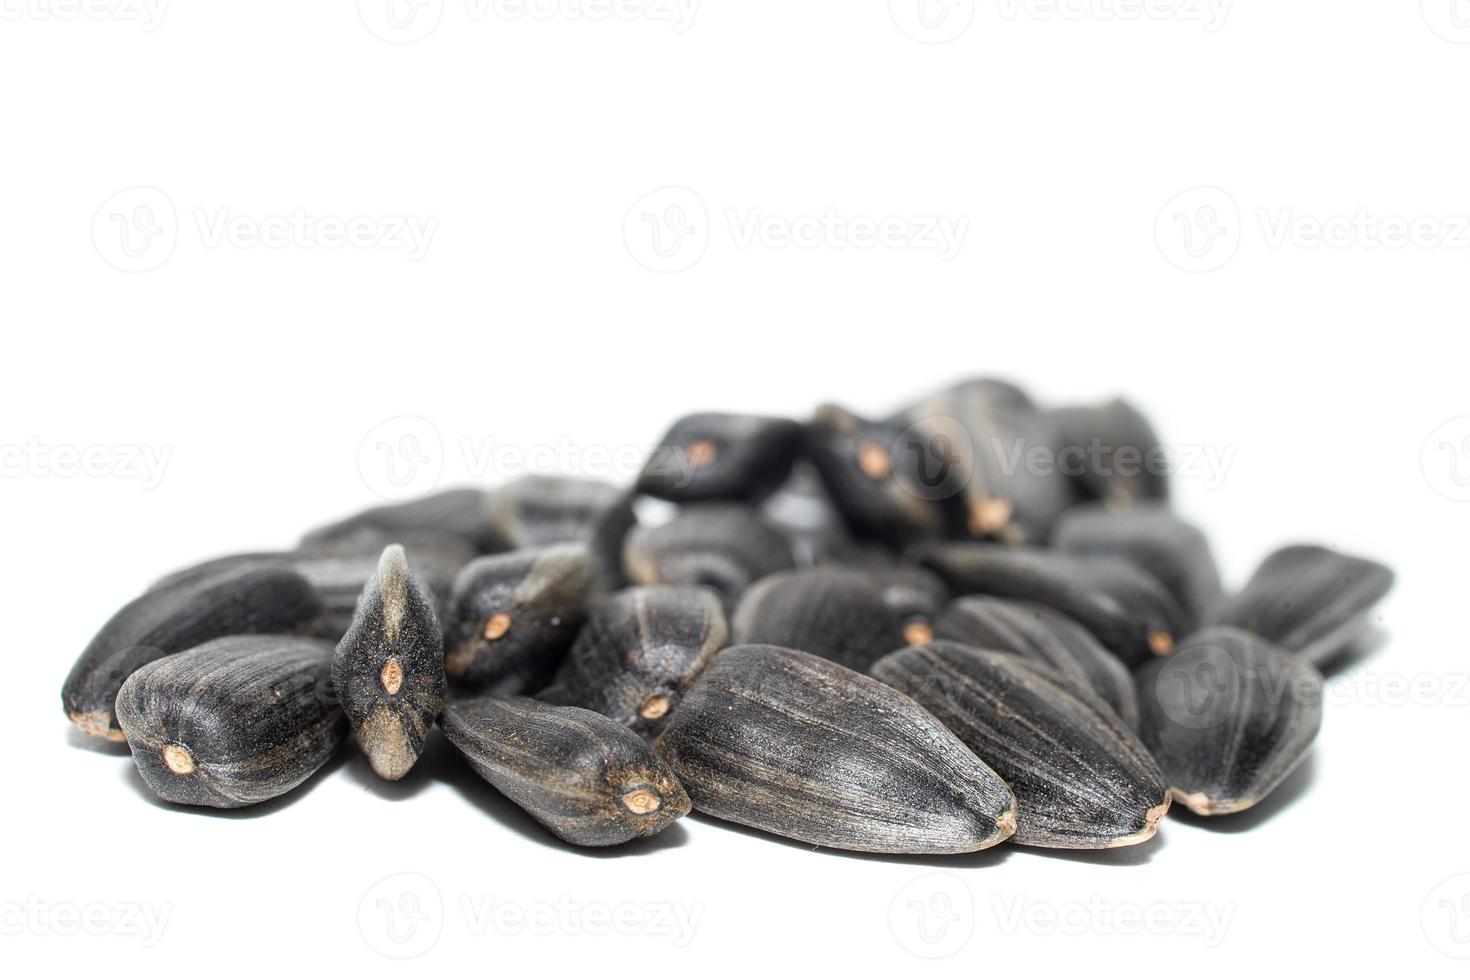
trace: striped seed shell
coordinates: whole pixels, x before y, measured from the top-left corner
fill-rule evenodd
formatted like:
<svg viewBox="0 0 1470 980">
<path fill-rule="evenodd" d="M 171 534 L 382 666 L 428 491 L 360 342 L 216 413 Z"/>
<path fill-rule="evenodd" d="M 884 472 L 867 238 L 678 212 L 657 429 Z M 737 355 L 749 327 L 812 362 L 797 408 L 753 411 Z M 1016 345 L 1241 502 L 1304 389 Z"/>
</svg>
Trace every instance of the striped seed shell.
<svg viewBox="0 0 1470 980">
<path fill-rule="evenodd" d="M 805 428 L 805 455 L 814 464 L 832 500 L 853 533 L 861 537 L 880 540 L 898 548 L 916 541 L 941 537 L 948 525 L 947 507 L 937 496 L 912 492 L 914 487 L 923 485 L 910 469 L 914 462 L 912 454 L 896 452 L 907 423 L 883 423 L 871 421 L 833 404 L 821 406 Z"/>
<path fill-rule="evenodd" d="M 837 662 L 855 671 L 865 671 L 876 659 L 905 645 L 903 621 L 885 604 L 878 584 L 861 572 L 833 566 L 776 573 L 757 582 L 743 595 L 731 621 L 732 639 L 736 645 L 758 644 L 797 649 Z"/>
<path fill-rule="evenodd" d="M 940 574 L 957 594 L 982 594 L 1037 602 L 1069 615 L 1090 631 L 1103 645 L 1131 667 L 1170 653 L 1182 631 L 1183 615 L 1172 595 L 1152 575 L 1121 559 L 1091 556 L 1084 557 L 1034 549 L 961 542 L 927 547 L 918 554 L 920 561 Z"/>
<path fill-rule="evenodd" d="M 843 849 L 887 853 L 960 853 L 989 847 L 1009 837 L 1015 827 L 1015 799 L 1000 778 L 949 731 L 910 698 L 875 680 L 808 653 L 767 646 L 740 646 L 723 651 L 690 690 L 654 747 L 659 756 L 670 764 L 700 812 L 796 840 Z"/>
<path fill-rule="evenodd" d="M 1055 439 L 1051 422 L 1018 387 L 993 379 L 971 379 L 933 394 L 906 410 L 904 417 L 915 437 L 905 442 L 922 456 L 922 472 L 937 474 L 947 470 L 962 528 L 971 537 L 999 539 L 1011 543 L 1044 542 L 1054 521 L 1072 503 L 1072 490 L 1065 476 L 1052 466 L 1027 465 L 1028 453 L 1048 452 Z"/>
<path fill-rule="evenodd" d="M 1218 605 L 1222 595 L 1221 578 L 1209 542 L 1200 529 L 1174 515 L 1165 504 L 1143 502 L 1130 507 L 1114 508 L 1098 504 L 1079 506 L 1065 513 L 1054 531 L 1053 547 L 1070 554 L 1121 557 L 1153 575 L 1171 592 L 1186 617 L 1185 629 L 1197 628 Z"/>
<path fill-rule="evenodd" d="M 1078 496 L 1083 499 L 1104 501 L 1115 506 L 1125 506 L 1148 500 L 1162 501 L 1168 498 L 1168 460 L 1163 446 L 1146 417 L 1136 408 L 1121 398 L 1101 405 L 1060 408 L 1047 412 L 1054 434 L 1057 466 L 1071 481 Z"/>
<path fill-rule="evenodd" d="M 1160 770 L 1136 736 L 1100 698 L 1049 669 L 1008 653 L 980 650 L 944 640 L 900 650 L 878 661 L 871 674 L 915 699 L 995 770 L 1017 796 L 1016 843 L 1045 847 L 1091 849 L 1127 846 L 1151 839 L 1169 804 L 1169 789 Z"/>
<path fill-rule="evenodd" d="M 585 621 L 592 590 L 594 570 L 591 553 L 584 544 L 570 543 L 482 557 L 464 567 L 456 578 L 445 623 L 445 671 L 450 682 L 465 689 L 504 694 L 521 694 L 539 689 L 552 679 Z"/>
<path fill-rule="evenodd" d="M 901 621 L 905 644 L 926 643 L 933 638 L 934 623 L 951 599 L 950 591 L 942 579 L 931 571 L 880 548 L 869 548 L 842 557 L 841 565 L 861 573 L 880 589 L 883 603 Z"/>
<path fill-rule="evenodd" d="M 441 723 L 448 740 L 464 755 L 476 772 L 559 838 L 581 846 L 607 846 L 658 833 L 690 810 L 689 798 L 668 767 L 655 758 L 643 741 L 622 725 L 599 714 L 579 708 L 547 705 L 527 698 L 483 696 L 450 702 Z"/>
<path fill-rule="evenodd" d="M 1220 623 L 1244 628 L 1321 666 L 1330 662 L 1370 628 L 1372 607 L 1391 590 L 1395 574 L 1383 564 L 1313 545 L 1296 545 L 1280 549 L 1266 558 L 1242 591 L 1227 601 L 1217 619 Z"/>
<path fill-rule="evenodd" d="M 145 665 L 130 676 L 117 695 L 117 713 L 138 770 L 154 793 L 167 802 L 228 808 L 256 804 L 284 794 L 302 783 L 334 755 L 346 734 L 347 724 L 330 685 L 332 646 L 328 641 L 299 637 L 259 635 L 222 637 Z"/>
<path fill-rule="evenodd" d="M 1285 779 L 1307 753 L 1321 723 L 1322 677 L 1309 663 L 1255 635 L 1232 627 L 1210 627 L 1188 638 L 1174 656 L 1150 665 L 1136 676 L 1141 712 L 1141 736 L 1168 778 L 1175 799 L 1199 815 L 1232 814 L 1252 807 Z"/>
<path fill-rule="evenodd" d="M 397 780 L 406 774 L 417 761 L 445 699 L 446 683 L 443 661 L 443 639 L 430 597 L 413 576 L 403 548 L 393 544 L 383 551 L 377 573 L 364 589 L 352 625 L 337 647 L 332 663 L 332 677 L 355 736 L 375 772 L 384 779 Z"/>
<path fill-rule="evenodd" d="M 742 593 L 757 579 L 794 566 L 790 544 L 752 509 L 738 504 L 699 504 L 684 506 L 667 524 L 635 528 L 627 537 L 624 549 L 624 568 L 631 582 L 641 585 L 667 584 L 704 586 L 717 591 L 727 609 L 732 609 Z"/>
<path fill-rule="evenodd" d="M 637 484 L 639 492 L 680 503 L 717 500 L 757 502 L 769 496 L 788 478 L 800 447 L 801 426 L 791 419 L 726 413 L 697 413 L 678 419 L 664 436 L 643 469 Z"/>
<path fill-rule="evenodd" d="M 1104 701 L 1132 728 L 1138 725 L 1138 707 L 1131 676 L 1124 664 L 1097 641 L 1090 632 L 1065 614 L 1036 603 L 982 596 L 965 596 L 951 603 L 935 622 L 935 637 L 977 648 L 1013 654 L 1031 662 L 1045 666 L 1073 684 L 1090 690 Z"/>
<path fill-rule="evenodd" d="M 69 718 L 86 734 L 122 742 L 124 734 L 118 725 L 113 706 L 119 690 L 130 674 L 148 662 L 227 635 L 289 632 L 310 625 L 321 613 L 321 600 L 312 585 L 299 574 L 279 568 L 248 567 L 223 570 L 150 590 L 120 609 L 97 633 L 71 669 L 62 689 L 63 704 Z"/>
<path fill-rule="evenodd" d="M 730 639 L 726 619 L 717 595 L 706 589 L 689 586 L 654 586 L 623 589 L 596 604 L 557 676 L 554 688 L 541 699 L 597 711 L 648 737 L 658 733 L 688 687 Z"/>
<path fill-rule="evenodd" d="M 567 542 L 584 542 L 591 550 L 597 572 L 597 588 L 608 592 L 622 584 L 621 556 L 622 542 L 635 521 L 630 491 L 596 479 L 529 475 L 512 480 L 492 492 L 488 512 L 489 538 L 492 551 L 514 550 Z"/>
</svg>

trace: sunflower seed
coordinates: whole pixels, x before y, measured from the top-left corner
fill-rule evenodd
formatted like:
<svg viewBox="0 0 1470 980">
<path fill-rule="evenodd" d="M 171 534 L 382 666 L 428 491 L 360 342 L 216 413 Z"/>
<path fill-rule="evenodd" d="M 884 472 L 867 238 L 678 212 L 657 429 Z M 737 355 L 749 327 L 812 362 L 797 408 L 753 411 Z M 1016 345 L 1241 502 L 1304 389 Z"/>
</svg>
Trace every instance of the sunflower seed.
<svg viewBox="0 0 1470 980">
<path fill-rule="evenodd" d="M 939 638 L 981 649 L 1009 653 L 1049 668 L 1073 684 L 1088 689 L 1104 700 L 1131 727 L 1137 727 L 1138 709 L 1132 679 L 1126 667 L 1075 620 L 1051 608 L 1027 601 L 968 595 L 955 600 L 936 620 L 933 633 Z"/>
<path fill-rule="evenodd" d="M 922 563 L 938 572 L 957 594 L 982 594 L 1038 602 L 1071 616 L 1130 667 L 1172 652 L 1176 638 L 1181 634 L 1183 614 L 1172 596 L 1157 579 L 1128 562 L 1115 558 L 1074 556 L 1047 551 L 971 543 L 926 546 L 916 554 Z"/>
<path fill-rule="evenodd" d="M 121 609 L 102 627 L 72 667 L 61 692 L 66 713 L 84 734 L 122 741 L 124 737 L 113 709 L 117 693 L 128 676 L 146 663 L 223 636 L 250 633 L 279 633 L 300 629 L 312 623 L 321 611 L 321 599 L 308 581 L 294 572 L 275 568 L 248 567 L 224 570 L 148 591 Z"/>
<path fill-rule="evenodd" d="M 446 682 L 443 661 L 443 638 L 430 598 L 411 573 L 403 548 L 394 544 L 383 551 L 377 573 L 364 589 L 352 625 L 337 647 L 332 666 L 333 679 L 357 741 L 376 773 L 386 780 L 400 780 L 416 762 L 445 699 Z"/>
<path fill-rule="evenodd" d="M 791 472 L 800 445 L 801 429 L 797 422 L 781 418 L 720 413 L 702 413 L 681 417 L 667 432 L 640 475 L 637 486 L 639 492 L 679 503 L 718 500 L 761 501 L 777 489 Z"/>
<path fill-rule="evenodd" d="M 487 520 L 489 495 L 481 488 L 463 487 L 438 492 L 402 502 L 374 507 L 310 531 L 302 537 L 299 548 L 309 551 L 360 539 L 365 532 L 381 541 L 386 538 L 407 544 L 420 535 L 438 535 L 455 539 L 476 551 L 486 550 L 491 544 Z M 378 545 L 379 552 L 386 542 Z"/>
<path fill-rule="evenodd" d="M 558 675 L 553 693 L 542 695 L 542 699 L 586 708 L 607 716 L 646 736 L 658 733 L 688 687 L 729 639 L 726 619 L 717 596 L 704 588 L 681 586 L 630 587 L 597 603 Z"/>
<path fill-rule="evenodd" d="M 482 557 L 467 565 L 456 578 L 447 613 L 445 633 L 445 670 L 450 682 L 467 689 L 502 694 L 520 694 L 539 689 L 552 679 L 585 621 L 592 588 L 593 566 L 591 554 L 585 545 L 572 543 Z"/>
<path fill-rule="evenodd" d="M 702 504 L 683 507 L 673 519 L 659 526 L 635 528 L 626 538 L 623 563 L 628 576 L 635 584 L 701 585 L 717 591 L 727 609 L 732 609 L 745 589 L 758 578 L 793 567 L 791 548 L 785 539 L 748 507 L 732 504 Z"/>
<path fill-rule="evenodd" d="M 660 832 L 691 809 L 688 796 L 667 766 L 657 760 L 637 736 L 615 721 L 588 710 L 547 705 L 527 698 L 482 696 L 453 702 L 445 709 L 442 726 L 449 741 L 464 755 L 475 771 L 559 838 L 581 846 L 608 846 Z"/>
<path fill-rule="evenodd" d="M 1168 778 L 1175 798 L 1197 814 L 1209 816 L 1239 812 L 1255 805 L 1287 777 L 1306 754 L 1321 724 L 1322 676 L 1301 658 L 1245 631 L 1229 627 L 1210 627 L 1188 638 L 1173 657 L 1150 665 L 1137 675 L 1142 737 Z"/>
<path fill-rule="evenodd" d="M 172 803 L 225 807 L 247 806 L 277 797 L 298 786 L 332 757 L 346 734 L 346 721 L 329 684 L 332 647 L 327 641 L 287 636 L 233 636 L 214 640 L 139 667 L 123 684 L 116 701 L 117 715 L 139 771 L 155 794 Z"/>
<path fill-rule="evenodd" d="M 1186 617 L 1184 628 L 1195 629 L 1218 606 L 1222 593 L 1220 575 L 1208 541 L 1200 529 L 1174 515 L 1165 505 L 1144 502 L 1131 507 L 1111 508 L 1097 504 L 1070 509 L 1056 526 L 1052 544 L 1059 550 L 1068 554 L 1110 556 L 1126 559 L 1156 577 L 1172 594 Z"/>
<path fill-rule="evenodd" d="M 1148 500 L 1162 501 L 1168 498 L 1167 459 L 1162 444 L 1145 416 L 1129 403 L 1120 398 L 1102 405 L 1060 408 L 1046 413 L 1053 427 L 1058 468 L 1069 476 L 1079 497 L 1089 500 L 1102 500 L 1117 507 Z"/>
<path fill-rule="evenodd" d="M 857 571 L 831 566 L 773 574 L 759 581 L 744 593 L 731 622 L 733 642 L 740 645 L 759 644 L 797 649 L 826 658 L 861 673 L 878 658 L 904 645 L 903 622 L 885 605 L 881 591 L 870 578 Z"/>
<path fill-rule="evenodd" d="M 1371 628 L 1372 607 L 1391 590 L 1395 574 L 1382 564 L 1313 545 L 1294 545 L 1276 551 L 1263 562 L 1242 591 L 1227 602 L 1217 618 L 1220 623 L 1244 628 L 1300 655 L 1318 666 L 1328 664 Z"/>
<path fill-rule="evenodd" d="M 769 646 L 742 646 L 723 651 L 690 690 L 654 748 L 672 767 L 700 812 L 808 843 L 853 850 L 894 853 L 953 853 L 979 850 L 1002 841 L 1015 830 L 1015 799 L 994 772 L 912 700 L 877 681 L 817 656 Z"/>
<path fill-rule="evenodd" d="M 529 475 L 512 480 L 492 492 L 487 518 L 491 551 L 508 551 L 568 542 L 583 542 L 592 551 L 599 589 L 610 592 L 622 583 L 621 550 L 623 539 L 635 522 L 630 491 L 599 480 Z"/>
<path fill-rule="evenodd" d="M 951 642 L 941 641 L 900 650 L 877 662 L 870 673 L 916 700 L 994 769 L 1017 796 L 1016 843 L 1055 848 L 1109 848 L 1136 844 L 1150 839 L 1169 805 L 1169 790 L 1156 764 L 1122 720 L 1100 699 L 1047 668 L 1006 653 L 983 651 Z"/>
</svg>

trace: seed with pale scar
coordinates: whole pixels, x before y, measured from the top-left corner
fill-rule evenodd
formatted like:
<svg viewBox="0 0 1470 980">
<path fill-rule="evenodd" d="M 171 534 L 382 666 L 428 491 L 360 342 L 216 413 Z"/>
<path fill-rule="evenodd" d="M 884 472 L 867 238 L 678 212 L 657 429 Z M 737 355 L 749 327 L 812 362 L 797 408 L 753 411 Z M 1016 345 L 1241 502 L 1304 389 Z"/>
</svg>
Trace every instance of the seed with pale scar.
<svg viewBox="0 0 1470 980">
<path fill-rule="evenodd" d="M 511 626 L 511 617 L 505 613 L 496 613 L 487 619 L 483 632 L 484 638 L 488 641 L 497 641 L 507 634 Z"/>
<path fill-rule="evenodd" d="M 383 667 L 379 677 L 385 691 L 390 695 L 397 694 L 403 683 L 403 670 L 397 658 L 390 658 Z"/>
<path fill-rule="evenodd" d="M 196 767 L 193 757 L 186 747 L 170 744 L 164 747 L 163 754 L 164 762 L 171 771 L 179 775 L 188 775 L 194 772 Z"/>
<path fill-rule="evenodd" d="M 870 442 L 863 442 L 859 448 L 858 453 L 859 466 L 865 475 L 874 480 L 883 480 L 892 475 L 892 462 L 888 450 L 876 443 Z"/>
</svg>

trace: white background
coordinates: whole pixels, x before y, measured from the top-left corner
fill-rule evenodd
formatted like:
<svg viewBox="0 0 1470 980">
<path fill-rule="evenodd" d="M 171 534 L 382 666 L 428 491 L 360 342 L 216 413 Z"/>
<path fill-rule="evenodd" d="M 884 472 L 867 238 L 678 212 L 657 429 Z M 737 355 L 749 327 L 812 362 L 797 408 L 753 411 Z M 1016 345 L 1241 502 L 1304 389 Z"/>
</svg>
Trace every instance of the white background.
<svg viewBox="0 0 1470 980">
<path fill-rule="evenodd" d="M 1052 6 L 988 0 L 919 9 L 904 0 L 703 2 L 687 24 L 651 2 L 599 20 L 587 8 L 429 3 L 395 32 L 381 3 L 169 3 L 153 22 L 127 2 L 78 11 L 61 0 L 0 0 L 0 273 L 6 377 L 0 391 L 7 682 L 0 955 L 14 976 L 63 967 L 71 974 L 257 976 L 325 969 L 367 978 L 449 967 L 479 977 L 543 970 L 709 976 L 819 968 L 843 975 L 1181 972 L 1230 978 L 1293 961 L 1397 975 L 1462 975 L 1470 947 L 1470 877 L 1466 780 L 1465 575 L 1470 467 L 1465 315 L 1470 4 L 1431 1 L 1262 3 L 1184 4 Z M 375 447 L 382 440 L 426 458 L 412 488 L 501 480 L 529 468 L 624 476 L 673 415 L 707 407 L 804 415 L 822 399 L 880 413 L 941 382 L 974 372 L 1008 375 L 1051 402 L 1132 394 L 1174 446 L 1230 460 L 1178 481 L 1179 506 L 1205 525 L 1234 584 L 1274 545 L 1312 539 L 1389 560 L 1400 573 L 1379 653 L 1333 685 L 1319 746 L 1267 821 L 1167 822 L 1154 844 L 1098 857 L 1001 848 L 972 858 L 895 860 L 816 852 L 690 818 L 653 845 L 594 855 L 556 846 L 439 747 L 402 785 L 382 785 L 352 753 L 285 804 L 222 817 L 155 806 L 123 756 L 76 743 L 56 696 L 70 662 L 109 614 L 162 572 L 216 552 L 289 546 L 299 531 L 393 491 Z M 966 229 L 950 255 L 921 234 L 933 215 Z M 387 935 L 382 902 L 422 914 L 416 931 Z M 843 218 L 796 248 L 779 237 L 829 213 Z M 889 218 L 899 244 L 862 246 L 863 222 Z M 433 232 L 415 248 L 393 230 L 405 216 Z M 356 218 L 359 242 L 331 248 L 333 224 Z M 156 936 L 133 917 L 141 908 L 167 919 Z M 97 935 L 74 935 L 76 913 L 95 914 Z M 1392 228 L 1423 217 L 1408 244 Z M 628 935 L 598 928 L 610 909 Z"/>
</svg>

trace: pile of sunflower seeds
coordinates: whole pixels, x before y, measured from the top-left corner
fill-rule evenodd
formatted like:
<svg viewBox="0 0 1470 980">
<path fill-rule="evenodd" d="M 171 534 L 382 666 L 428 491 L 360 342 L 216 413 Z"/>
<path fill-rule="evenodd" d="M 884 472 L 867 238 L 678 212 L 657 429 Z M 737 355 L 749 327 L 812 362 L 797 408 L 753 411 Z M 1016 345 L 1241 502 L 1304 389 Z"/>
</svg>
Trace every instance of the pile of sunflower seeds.
<svg viewBox="0 0 1470 980">
<path fill-rule="evenodd" d="M 708 412 L 676 421 L 631 488 L 578 478 L 527 476 L 492 489 L 460 488 L 359 513 L 306 534 L 292 551 L 230 555 L 171 573 L 112 616 L 80 656 L 62 688 L 65 713 L 86 735 L 127 742 L 145 782 L 165 802 L 216 807 L 250 806 L 292 791 L 336 754 L 349 733 L 378 776 L 395 781 L 414 768 L 436 723 L 472 768 L 559 838 L 598 847 L 658 833 L 691 810 L 800 841 L 850 850 L 912 854 L 970 852 L 1005 841 L 1054 848 L 1113 848 L 1149 840 L 1173 801 L 1207 817 L 1255 806 L 1305 757 L 1321 722 L 1322 670 L 1361 644 L 1394 577 L 1384 565 L 1305 543 L 1274 551 L 1238 592 L 1226 593 L 1205 535 L 1169 507 L 1166 451 L 1143 414 L 1121 400 L 1094 407 L 1045 408 L 1008 383 L 980 378 L 947 388 L 879 421 L 827 404 L 808 421 Z"/>
</svg>

